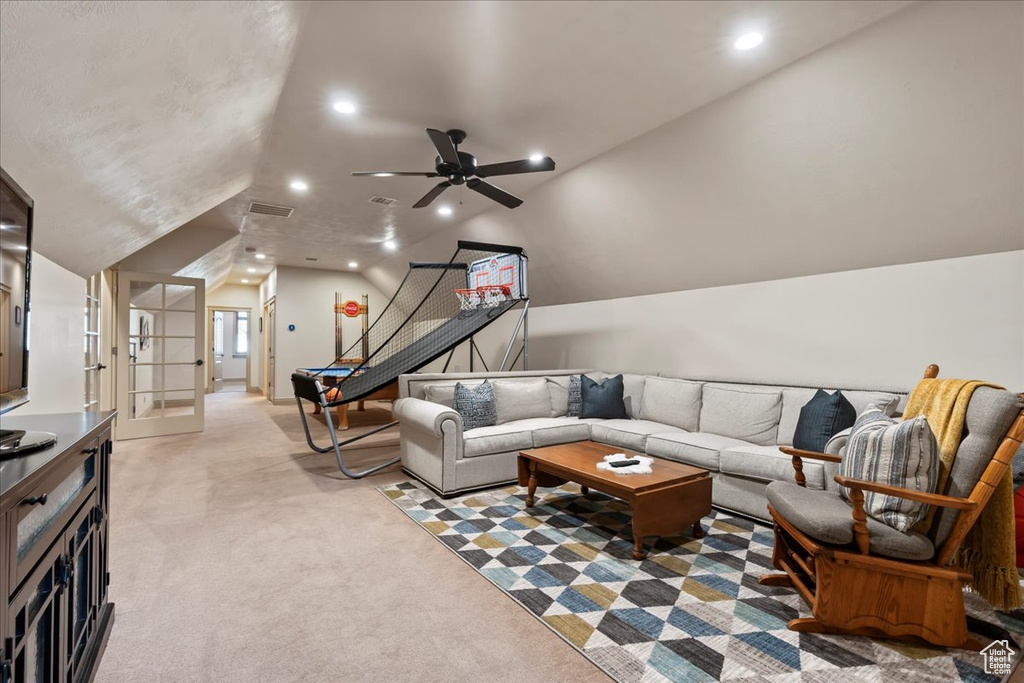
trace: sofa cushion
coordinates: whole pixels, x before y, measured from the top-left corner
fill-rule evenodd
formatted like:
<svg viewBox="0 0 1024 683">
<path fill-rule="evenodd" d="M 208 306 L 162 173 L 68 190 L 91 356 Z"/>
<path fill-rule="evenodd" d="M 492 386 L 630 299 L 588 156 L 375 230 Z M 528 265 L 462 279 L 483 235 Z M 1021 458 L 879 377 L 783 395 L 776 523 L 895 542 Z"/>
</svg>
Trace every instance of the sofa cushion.
<svg viewBox="0 0 1024 683">
<path fill-rule="evenodd" d="M 462 418 L 464 430 L 496 425 L 495 397 L 492 383 L 485 381 L 474 388 L 469 388 L 458 382 L 454 389 L 453 408 Z"/>
<path fill-rule="evenodd" d="M 553 418 L 566 416 L 568 412 L 569 383 L 570 381 L 570 376 L 558 376 L 545 378 L 549 395 L 550 407 L 549 417 Z"/>
<path fill-rule="evenodd" d="M 747 387 L 708 383 L 703 386 L 700 419 L 700 431 L 727 436 L 760 445 L 775 445 L 782 404 L 782 389 L 749 386 Z"/>
<path fill-rule="evenodd" d="M 864 412 L 868 406 L 873 405 L 877 406 L 886 416 L 894 416 L 900 403 L 900 396 L 894 393 L 871 391 L 848 390 L 843 392 L 846 397 L 853 406 L 858 415 Z"/>
<path fill-rule="evenodd" d="M 853 426 L 857 416 L 855 409 L 839 390 L 832 393 L 819 389 L 808 403 L 802 407 L 792 442 L 796 448 L 816 452 L 822 452 L 831 438 L 841 431 Z"/>
<path fill-rule="evenodd" d="M 428 384 L 424 389 L 424 397 L 427 401 L 443 405 L 450 408 L 454 408 L 454 393 L 456 384 L 460 383 L 464 386 L 471 389 L 478 387 L 484 380 L 476 381 L 469 380 L 459 381 L 452 380 Z"/>
<path fill-rule="evenodd" d="M 563 416 L 556 418 L 534 418 L 522 420 L 509 424 L 521 429 L 532 433 L 533 447 L 540 447 L 572 442 L 589 440 L 591 436 L 589 423 L 576 418 Z"/>
<path fill-rule="evenodd" d="M 720 457 L 720 470 L 724 473 L 732 474 L 765 481 L 774 481 L 795 482 L 795 473 L 792 463 L 792 457 L 781 452 L 777 446 L 762 446 L 748 444 L 741 446 L 728 448 L 723 450 Z M 803 458 L 803 471 L 807 486 L 812 489 L 825 489 L 823 462 Z"/>
<path fill-rule="evenodd" d="M 497 453 L 512 452 L 533 448 L 533 435 L 529 430 L 522 427 L 520 422 L 504 424 L 477 428 L 463 432 L 463 456 L 469 458 Z"/>
<path fill-rule="evenodd" d="M 584 420 L 590 423 L 591 440 L 637 451 L 641 453 L 645 452 L 645 445 L 649 435 L 657 433 L 663 433 L 683 430 L 674 430 L 670 427 L 663 424 L 644 420 L 618 419 L 609 420 Z"/>
<path fill-rule="evenodd" d="M 822 542 L 843 545 L 852 543 L 854 539 L 852 509 L 836 492 L 808 490 L 793 483 L 776 481 L 769 484 L 766 491 L 768 501 L 778 514 L 803 532 Z M 929 560 L 934 554 L 934 546 L 928 538 L 916 532 L 903 533 L 868 516 L 867 523 L 871 552 L 899 559 L 914 560 Z"/>
<path fill-rule="evenodd" d="M 692 432 L 698 431 L 701 402 L 701 383 L 660 377 L 649 377 L 644 385 L 638 418 L 662 423 Z"/>
<path fill-rule="evenodd" d="M 497 425 L 524 419 L 550 416 L 550 396 L 546 379 L 539 377 L 530 379 L 498 379 L 493 381 L 495 401 L 497 416 Z"/>
<path fill-rule="evenodd" d="M 662 431 L 648 436 L 646 443 L 646 454 L 685 463 L 713 471 L 719 471 L 720 453 L 723 449 L 751 445 L 746 442 L 728 437 L 710 433 L 681 431 L 667 432 Z"/>
<path fill-rule="evenodd" d="M 581 417 L 586 418 L 621 419 L 629 419 L 623 400 L 623 379 L 620 374 L 597 381 L 584 374 L 582 378 L 582 410 Z"/>
<path fill-rule="evenodd" d="M 794 446 L 793 439 L 801 410 L 814 396 L 818 390 L 811 388 L 788 387 L 783 389 L 782 410 L 778 430 L 777 443 L 781 445 Z M 894 415 L 900 401 L 900 396 L 893 393 L 850 390 L 843 390 L 843 394 L 852 405 L 856 414 L 860 414 L 869 405 L 873 403 L 881 408 L 888 415 Z"/>
<path fill-rule="evenodd" d="M 935 491 L 938 479 L 939 451 L 936 439 L 926 418 L 922 416 L 903 421 L 897 421 L 884 415 L 881 410 L 871 407 L 858 417 L 847 442 L 839 470 L 844 477 L 876 482 L 887 485 L 930 493 Z M 864 508 L 868 515 L 903 532 L 925 517 L 928 511 L 928 505 L 900 497 L 865 491 Z M 841 497 L 849 500 L 848 489 L 840 487 Z"/>
</svg>

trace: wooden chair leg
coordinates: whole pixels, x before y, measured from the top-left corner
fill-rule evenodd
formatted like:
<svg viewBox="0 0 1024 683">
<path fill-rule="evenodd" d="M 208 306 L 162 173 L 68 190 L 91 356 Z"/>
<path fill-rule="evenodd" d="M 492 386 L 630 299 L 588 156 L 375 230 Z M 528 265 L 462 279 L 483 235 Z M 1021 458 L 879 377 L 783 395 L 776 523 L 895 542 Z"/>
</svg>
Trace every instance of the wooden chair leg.
<svg viewBox="0 0 1024 683">
<path fill-rule="evenodd" d="M 345 430 L 349 429 L 348 406 L 350 404 L 342 404 L 337 407 L 337 411 L 338 430 Z"/>
</svg>

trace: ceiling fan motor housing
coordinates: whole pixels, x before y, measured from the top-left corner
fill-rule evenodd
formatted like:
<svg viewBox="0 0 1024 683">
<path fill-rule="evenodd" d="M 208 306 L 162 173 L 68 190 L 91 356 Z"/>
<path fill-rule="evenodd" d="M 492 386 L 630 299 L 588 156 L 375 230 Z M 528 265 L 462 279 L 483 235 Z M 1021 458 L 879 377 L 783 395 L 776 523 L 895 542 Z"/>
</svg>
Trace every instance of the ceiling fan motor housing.
<svg viewBox="0 0 1024 683">
<path fill-rule="evenodd" d="M 440 156 L 435 158 L 435 164 L 436 172 L 441 176 L 445 177 L 454 185 L 459 185 L 464 184 L 467 178 L 474 176 L 477 165 L 475 156 L 465 152 L 457 151 L 461 167 L 460 169 L 443 161 Z"/>
</svg>

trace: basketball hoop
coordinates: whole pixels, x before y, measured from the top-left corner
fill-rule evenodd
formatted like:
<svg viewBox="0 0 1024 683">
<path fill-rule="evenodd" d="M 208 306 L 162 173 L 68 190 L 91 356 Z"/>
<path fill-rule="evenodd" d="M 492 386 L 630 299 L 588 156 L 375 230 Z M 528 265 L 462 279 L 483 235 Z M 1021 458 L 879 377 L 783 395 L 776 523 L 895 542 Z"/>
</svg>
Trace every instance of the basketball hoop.
<svg viewBox="0 0 1024 683">
<path fill-rule="evenodd" d="M 481 307 L 495 307 L 508 300 L 511 292 L 510 285 L 486 285 L 468 289 L 454 289 L 463 310 L 472 310 Z"/>
</svg>

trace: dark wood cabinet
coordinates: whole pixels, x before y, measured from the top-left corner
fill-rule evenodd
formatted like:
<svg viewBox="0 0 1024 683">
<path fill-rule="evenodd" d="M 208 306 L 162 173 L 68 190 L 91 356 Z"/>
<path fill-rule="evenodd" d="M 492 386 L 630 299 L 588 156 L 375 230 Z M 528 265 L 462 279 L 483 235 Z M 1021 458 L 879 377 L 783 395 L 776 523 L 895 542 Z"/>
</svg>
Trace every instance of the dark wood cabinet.
<svg viewBox="0 0 1024 683">
<path fill-rule="evenodd" d="M 113 412 L 4 419 L 6 424 L 58 432 L 58 443 L 51 448 L 0 463 L 0 669 L 1 683 L 83 683 L 93 679 L 113 621 L 113 604 L 108 601 L 108 520 L 110 455 L 112 450 L 110 426 Z"/>
</svg>

